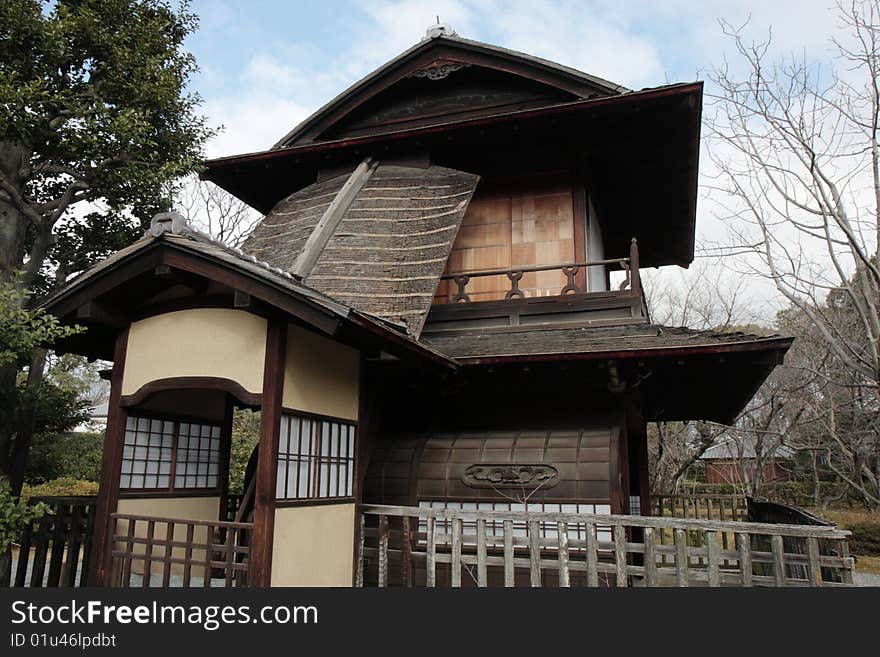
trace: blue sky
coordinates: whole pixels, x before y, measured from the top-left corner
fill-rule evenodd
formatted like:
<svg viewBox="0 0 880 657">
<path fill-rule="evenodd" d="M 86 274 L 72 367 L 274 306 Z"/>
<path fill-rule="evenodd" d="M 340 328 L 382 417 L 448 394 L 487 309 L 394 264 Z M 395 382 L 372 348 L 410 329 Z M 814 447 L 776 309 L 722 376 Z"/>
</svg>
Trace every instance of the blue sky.
<svg viewBox="0 0 880 657">
<path fill-rule="evenodd" d="M 202 69 L 191 85 L 205 98 L 204 112 L 214 124 L 223 124 L 226 129 L 208 148 L 209 157 L 266 149 L 304 117 L 358 79 L 419 40 L 437 15 L 464 36 L 541 56 L 635 88 L 705 77 L 701 71 L 720 62 L 729 46 L 716 23 L 721 16 L 736 24 L 751 18 L 750 33 L 762 38 L 772 25 L 777 52 L 804 52 L 815 58 L 828 57 L 828 37 L 836 21 L 825 0 L 756 2 L 744 0 L 666 1 L 474 0 L 194 0 L 193 9 L 201 18 L 201 28 L 188 42 Z"/>
</svg>

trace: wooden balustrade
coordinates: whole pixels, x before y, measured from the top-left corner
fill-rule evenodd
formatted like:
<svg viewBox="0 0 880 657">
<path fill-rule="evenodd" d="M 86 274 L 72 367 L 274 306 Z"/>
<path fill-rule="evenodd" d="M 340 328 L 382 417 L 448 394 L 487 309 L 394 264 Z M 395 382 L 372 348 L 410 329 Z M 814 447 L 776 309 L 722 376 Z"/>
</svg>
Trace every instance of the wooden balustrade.
<svg viewBox="0 0 880 657">
<path fill-rule="evenodd" d="M 111 540 L 109 544 L 110 586 L 159 586 L 163 587 L 220 586 L 228 588 L 248 585 L 250 544 L 253 528 L 253 523 L 218 521 L 202 521 L 143 516 L 116 513 L 111 516 Z"/>
<path fill-rule="evenodd" d="M 360 511 L 356 580 L 357 586 L 533 586 L 714 586 L 851 586 L 853 561 L 849 556 L 845 532 L 836 528 L 660 517 L 493 511 L 362 505 Z M 804 551 L 788 549 L 792 541 L 805 545 Z M 732 545 L 725 545 L 721 537 L 726 534 L 734 536 Z"/>
<path fill-rule="evenodd" d="M 443 275 L 440 280 L 449 280 L 455 282 L 456 290 L 454 294 L 450 293 L 453 303 L 470 303 L 471 299 L 467 291 L 467 286 L 472 279 L 484 277 L 506 276 L 510 285 L 504 296 L 505 300 L 526 298 L 525 292 L 519 287 L 520 281 L 526 273 L 553 271 L 560 271 L 566 276 L 566 284 L 560 289 L 559 296 L 589 293 L 584 282 L 578 282 L 578 272 L 594 266 L 619 265 L 626 273 L 626 277 L 619 287 L 621 291 L 629 289 L 631 295 L 641 296 L 641 283 L 638 268 L 638 252 L 635 240 L 633 240 L 630 257 L 581 262 L 576 262 L 545 265 L 521 266 L 504 269 L 499 269 L 468 271 Z"/>
</svg>

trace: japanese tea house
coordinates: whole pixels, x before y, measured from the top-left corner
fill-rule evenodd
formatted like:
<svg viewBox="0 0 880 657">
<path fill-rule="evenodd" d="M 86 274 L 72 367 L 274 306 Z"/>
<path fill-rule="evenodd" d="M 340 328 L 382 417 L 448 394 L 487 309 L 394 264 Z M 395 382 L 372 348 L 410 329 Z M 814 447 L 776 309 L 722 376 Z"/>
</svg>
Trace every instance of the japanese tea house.
<svg viewBox="0 0 880 657">
<path fill-rule="evenodd" d="M 640 274 L 646 267 L 688 266 L 693 260 L 702 92 L 700 82 L 634 90 L 545 60 L 459 37 L 445 26 L 434 26 L 422 41 L 359 81 L 298 125 L 269 150 L 207 161 L 202 175 L 266 215 L 238 251 L 194 230 L 177 214 L 157 215 L 145 237 L 78 276 L 44 304 L 64 322 L 89 327 L 58 348 L 113 362 L 103 473 L 92 545 L 90 579 L 96 584 L 221 582 L 253 585 L 462 584 L 462 563 L 477 585 L 630 581 L 657 534 L 649 502 L 646 421 L 687 419 L 732 420 L 787 351 L 789 338 L 701 332 L 651 323 Z M 260 438 L 241 497 L 227 495 L 233 408 L 261 409 Z M 608 545 L 642 553 L 605 558 Z M 575 569 L 578 550 L 591 554 Z"/>
</svg>

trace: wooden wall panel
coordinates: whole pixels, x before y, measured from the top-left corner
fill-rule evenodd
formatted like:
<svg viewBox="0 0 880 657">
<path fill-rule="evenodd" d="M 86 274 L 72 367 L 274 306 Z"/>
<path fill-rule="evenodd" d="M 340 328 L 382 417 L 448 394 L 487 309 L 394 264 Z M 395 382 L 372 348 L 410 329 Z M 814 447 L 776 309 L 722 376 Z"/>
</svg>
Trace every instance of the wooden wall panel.
<svg viewBox="0 0 880 657">
<path fill-rule="evenodd" d="M 493 182 L 479 187 L 467 210 L 446 269 L 445 274 L 530 265 L 559 264 L 578 260 L 575 256 L 574 223 L 571 181 L 566 173 L 537 175 Z M 558 295 L 567 281 L 561 271 L 526 273 L 520 282 L 520 289 L 529 297 Z M 466 290 L 473 302 L 502 299 L 511 286 L 506 275 L 471 279 Z M 444 281 L 438 289 L 435 303 L 449 303 L 455 292 L 455 284 Z"/>
</svg>

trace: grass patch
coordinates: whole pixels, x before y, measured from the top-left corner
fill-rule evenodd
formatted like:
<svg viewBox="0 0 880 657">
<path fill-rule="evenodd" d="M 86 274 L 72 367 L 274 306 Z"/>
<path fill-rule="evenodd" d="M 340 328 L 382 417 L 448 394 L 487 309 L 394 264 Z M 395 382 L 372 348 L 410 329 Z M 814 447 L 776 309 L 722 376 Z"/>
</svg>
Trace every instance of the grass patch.
<svg viewBox="0 0 880 657">
<path fill-rule="evenodd" d="M 875 574 L 880 575 L 880 557 L 861 556 L 857 556 L 855 566 L 855 570 L 860 573 Z"/>
</svg>

